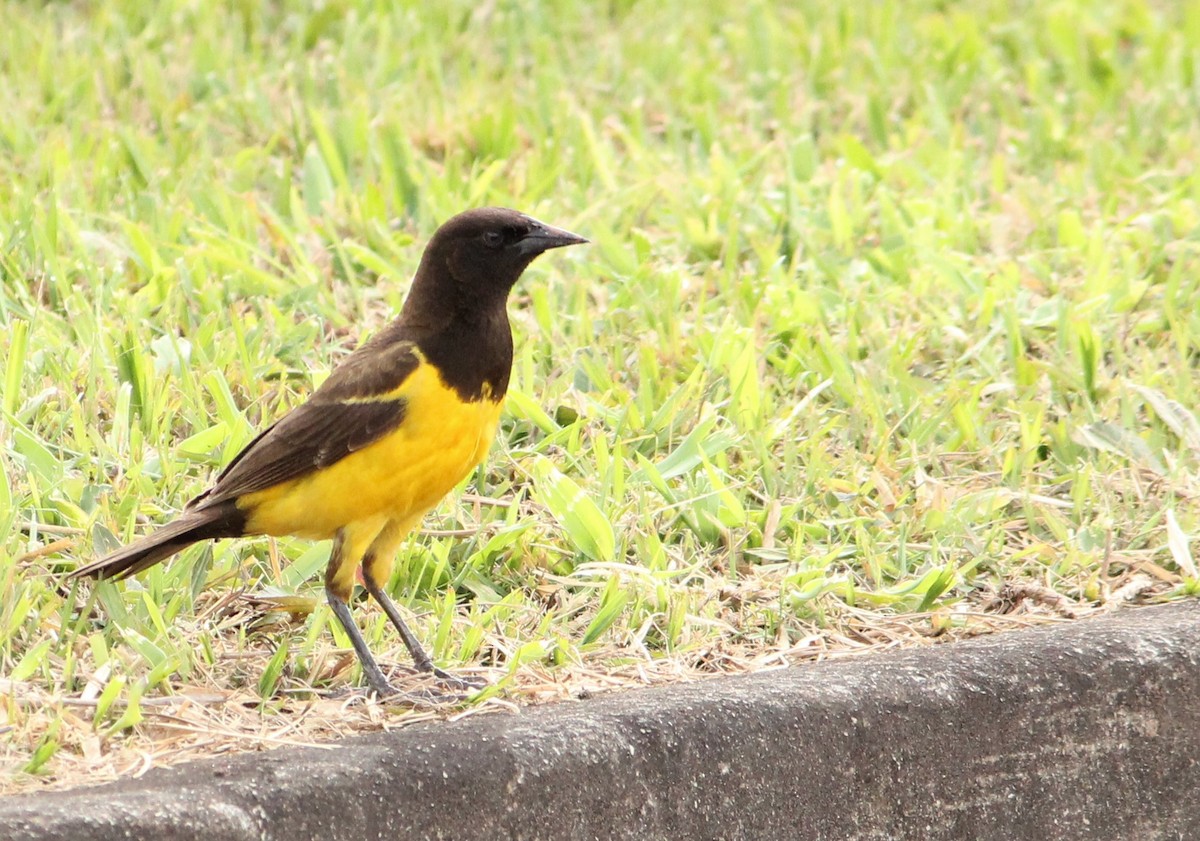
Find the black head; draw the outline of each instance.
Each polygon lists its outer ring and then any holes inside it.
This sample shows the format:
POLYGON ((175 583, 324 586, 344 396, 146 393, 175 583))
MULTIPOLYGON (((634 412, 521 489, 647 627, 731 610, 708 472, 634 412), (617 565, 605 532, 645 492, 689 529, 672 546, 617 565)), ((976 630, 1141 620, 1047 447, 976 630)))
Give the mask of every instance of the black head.
POLYGON ((421 286, 432 296, 437 296, 447 303, 452 300, 459 306, 491 306, 503 301, 524 270, 540 254, 550 249, 588 242, 585 238, 549 225, 512 209, 489 207, 466 211, 450 219, 441 226, 427 245, 414 285, 414 292, 421 286))

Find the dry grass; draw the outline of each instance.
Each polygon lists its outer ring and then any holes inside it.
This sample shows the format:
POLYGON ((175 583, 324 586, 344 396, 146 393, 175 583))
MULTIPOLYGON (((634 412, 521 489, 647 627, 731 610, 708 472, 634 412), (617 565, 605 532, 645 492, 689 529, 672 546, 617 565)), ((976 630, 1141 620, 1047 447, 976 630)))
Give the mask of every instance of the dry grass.
MULTIPOLYGON (((139 722, 106 734, 92 726, 98 695, 109 675, 91 675, 82 693, 66 695, 50 692, 40 682, 0 680, 9 715, 0 719, 0 764, 15 773, 52 730, 59 746, 53 777, 10 773, 0 787, 0 794, 59 789, 140 776, 151 769, 209 757, 293 746, 324 746, 346 736, 399 729, 421 722, 488 714, 512 715, 522 706, 586 699, 608 692, 771 670, 819 661, 958 640, 980 635, 1073 620, 1156 599, 1178 583, 1178 577, 1149 562, 1133 563, 1100 603, 1070 601, 1051 588, 1030 584, 1010 585, 995 593, 980 593, 952 610, 882 616, 871 610, 842 610, 835 626, 799 625, 769 644, 739 630, 749 604, 777 602, 776 584, 750 575, 734 584, 715 583, 710 598, 727 605, 711 643, 678 656, 658 657, 641 643, 644 627, 625 640, 591 648, 582 659, 551 667, 534 663, 515 670, 477 667, 458 670, 460 674, 485 678, 495 687, 464 703, 385 702, 341 685, 354 663, 352 650, 333 648, 323 636, 312 656, 324 665, 313 669, 341 688, 329 692, 284 674, 272 698, 265 702, 253 688, 225 689, 254 680, 268 668, 281 634, 299 633, 304 623, 293 617, 282 624, 259 598, 233 592, 211 596, 203 616, 218 618, 220 646, 213 667, 187 684, 170 684, 169 693, 141 700, 139 722), (234 639, 237 626, 265 623, 273 630, 254 633, 249 642, 234 639)), ((432 686, 426 679, 403 669, 404 649, 398 644, 380 654, 395 686, 417 694, 432 686)), ((509 654, 521 645, 521 639, 489 635, 485 648, 509 654)), ((547 585, 569 584, 546 575, 547 585)))

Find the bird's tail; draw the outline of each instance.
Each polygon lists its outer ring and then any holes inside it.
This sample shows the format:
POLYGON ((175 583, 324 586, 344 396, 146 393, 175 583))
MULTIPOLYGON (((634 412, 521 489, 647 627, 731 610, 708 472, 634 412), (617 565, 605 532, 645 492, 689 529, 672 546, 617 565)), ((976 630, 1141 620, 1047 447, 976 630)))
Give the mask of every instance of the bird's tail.
POLYGON ((146 569, 200 540, 242 536, 246 518, 231 499, 217 504, 186 511, 179 517, 164 526, 107 556, 78 568, 68 574, 69 579, 87 576, 99 578, 123 578, 146 569))

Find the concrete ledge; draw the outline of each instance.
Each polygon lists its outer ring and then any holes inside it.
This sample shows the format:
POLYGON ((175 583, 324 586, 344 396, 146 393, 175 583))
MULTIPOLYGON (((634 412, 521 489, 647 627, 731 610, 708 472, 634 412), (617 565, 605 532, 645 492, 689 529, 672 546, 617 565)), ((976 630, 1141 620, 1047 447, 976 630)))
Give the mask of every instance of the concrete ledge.
POLYGON ((1193 839, 1200 833, 1200 604, 1184 603, 954 644, 601 697, 584 703, 527 709, 514 716, 486 716, 349 740, 337 751, 290 749, 197 763, 91 789, 0 799, 0 839, 288 839, 530 839, 654 838, 773 839, 1193 839))

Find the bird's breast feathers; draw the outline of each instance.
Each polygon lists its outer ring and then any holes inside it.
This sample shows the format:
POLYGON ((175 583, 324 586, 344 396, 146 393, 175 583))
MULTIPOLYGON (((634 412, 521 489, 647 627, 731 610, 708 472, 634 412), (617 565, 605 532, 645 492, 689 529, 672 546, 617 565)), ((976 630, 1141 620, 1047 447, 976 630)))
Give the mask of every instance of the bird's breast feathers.
POLYGON ((403 420, 395 428, 368 445, 320 469, 239 498, 237 504, 247 515, 247 532, 328 539, 343 525, 363 519, 381 517, 394 521, 409 521, 429 510, 483 460, 495 435, 504 395, 492 395, 486 390, 481 398, 467 403, 444 382, 435 367, 422 361, 398 388, 378 396, 378 400, 404 400, 403 420))

